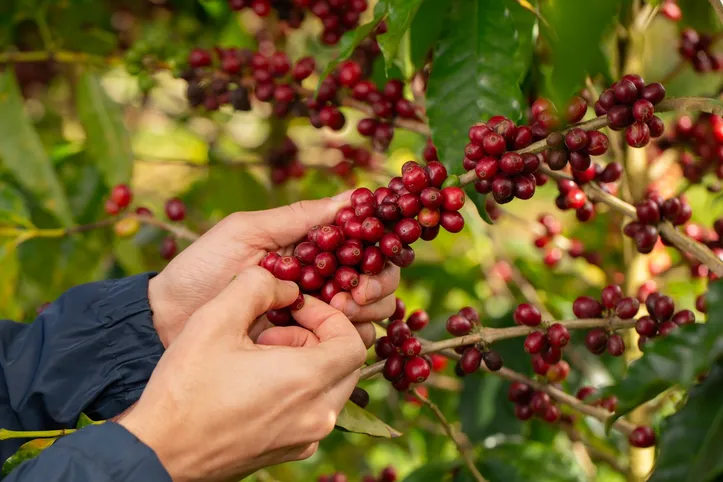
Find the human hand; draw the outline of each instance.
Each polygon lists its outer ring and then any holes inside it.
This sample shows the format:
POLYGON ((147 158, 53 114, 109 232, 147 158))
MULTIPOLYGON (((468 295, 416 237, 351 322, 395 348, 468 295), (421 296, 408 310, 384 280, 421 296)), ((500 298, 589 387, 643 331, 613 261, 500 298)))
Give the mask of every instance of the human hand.
POLYGON ((340 412, 358 380, 360 368, 365 360, 366 350, 358 334, 344 314, 319 300, 306 295, 304 306, 293 314, 299 326, 273 327, 260 336, 270 342, 265 345, 254 344, 248 333, 255 319, 269 309, 287 306, 298 297, 298 287, 293 283, 276 279, 262 267, 252 266, 245 269, 216 297, 198 309, 161 359, 138 403, 119 423, 154 450, 174 481, 179 482, 236 480, 265 466, 307 458, 315 452, 319 441, 330 433, 340 412))
MULTIPOLYGON (((149 297, 154 314, 154 324, 164 346, 168 347, 182 330, 186 321, 197 309, 220 293, 236 274, 247 267, 257 265, 270 250, 290 254, 293 244, 303 238, 314 225, 332 223, 338 210, 349 203, 350 192, 335 197, 312 201, 302 201, 291 205, 264 211, 235 213, 225 218, 170 262, 170 264, 149 283, 149 297)), ((399 282, 399 268, 390 263, 378 276, 362 275, 358 286, 349 293, 338 293, 331 302, 332 306, 342 311, 354 322, 367 347, 374 343, 374 327, 368 322, 383 320, 391 315, 395 308, 394 294, 399 282)), ((250 331, 252 339, 271 325, 263 317, 250 331)))

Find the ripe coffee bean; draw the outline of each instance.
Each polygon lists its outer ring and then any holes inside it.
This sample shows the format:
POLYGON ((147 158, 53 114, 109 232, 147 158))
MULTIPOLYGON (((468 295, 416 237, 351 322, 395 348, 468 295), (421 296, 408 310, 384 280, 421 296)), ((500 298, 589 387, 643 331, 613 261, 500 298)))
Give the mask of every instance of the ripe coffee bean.
POLYGON ((614 130, 621 130, 631 124, 633 120, 631 109, 629 106, 617 105, 608 110, 607 115, 610 127, 614 130))
POLYGON ((289 309, 284 308, 282 309, 276 309, 268 310, 266 314, 267 318, 269 322, 276 326, 287 326, 291 323, 292 319, 291 313, 289 309))
POLYGON ((649 101, 644 99, 638 99, 633 105, 632 114, 635 120, 646 123, 653 119, 654 114, 654 108, 653 104, 649 101))
POLYGON ((167 201, 165 205, 165 212, 167 217, 172 221, 180 221, 184 219, 186 212, 185 205, 182 200, 176 198, 172 198, 167 201))
POLYGON ((562 357, 562 353, 561 349, 548 343, 546 347, 542 351, 540 354, 541 358, 549 365, 553 365, 559 362, 562 357))
POLYGON ((573 303, 573 313, 579 318, 598 318, 602 316, 602 305, 596 300, 587 296, 580 296, 573 303))
POLYGON ((508 400, 514 403, 524 405, 528 404, 532 396, 533 392, 532 388, 528 385, 520 382, 513 382, 510 386, 508 390, 508 400))
POLYGON ((396 223, 394 227, 394 232, 404 244, 410 244, 416 241, 421 236, 421 226, 419 222, 412 218, 405 218, 396 223))
POLYGON ((593 387, 588 386, 584 386, 580 388, 576 394, 576 398, 577 398, 582 401, 583 401, 587 398, 595 394, 598 391, 593 387))
POLYGON ((539 375, 546 375, 549 368, 549 364, 543 360, 541 356, 538 354, 532 357, 532 367, 534 372, 539 375))
POLYGON ((532 408, 528 405, 515 405, 514 410, 515 415, 519 420, 524 421, 529 420, 534 414, 532 408))
POLYGON ((315 244, 323 251, 331 252, 341 245, 344 240, 344 235, 340 227, 333 225, 325 225, 318 230, 315 236, 315 244))
POLYGON ((546 347, 547 343, 547 339, 544 333, 540 332, 533 332, 528 334, 524 342, 524 347, 525 351, 531 354, 538 354, 546 347))
POLYGON ((651 225, 641 225, 634 235, 634 239, 638 252, 645 254, 650 253, 653 249, 659 238, 657 228, 651 225))
POLYGON ((423 310, 417 310, 410 314, 407 320, 407 324, 411 331, 417 331, 421 330, 426 327, 430 320, 428 314, 423 310))
POLYGON ((412 357, 420 354, 422 346, 418 339, 411 337, 405 340, 401 345, 400 350, 402 355, 408 357, 412 357))
POLYGON ((642 122, 636 121, 631 126, 626 129, 626 141, 630 146, 638 148, 643 147, 650 142, 650 131, 648 125, 642 122))
POLYGON ((695 323, 695 317, 694 313, 690 310, 685 309, 678 312, 672 317, 672 321, 678 325, 690 324, 695 323))
POLYGON ((534 306, 527 303, 518 305, 513 314, 513 318, 516 323, 529 326, 536 326, 541 323, 542 319, 540 311, 534 306))
POLYGON ((663 135, 665 126, 662 120, 656 116, 652 116, 654 117, 647 123, 649 129, 650 137, 653 138, 657 138, 663 135))
POLYGON ((392 343, 396 346, 400 347, 404 341, 411 337, 412 333, 410 328, 404 321, 400 320, 395 320, 390 323, 387 327, 387 335, 392 343))
POLYGON ((622 319, 630 319, 634 318, 637 314, 639 309, 640 304, 637 298, 631 297, 625 297, 618 301, 615 307, 615 311, 617 316, 622 319))
POLYGON ((487 132, 483 138, 482 143, 484 150, 488 155, 493 156, 501 156, 505 152, 506 148, 506 142, 504 138, 500 135, 494 132, 487 132))
POLYGON ((296 246, 294 250, 294 255, 301 263, 306 264, 313 264, 316 256, 321 252, 319 248, 314 244, 310 242, 306 241, 296 246))
POLYGON ((571 152, 569 155, 569 162, 571 166, 574 170, 580 171, 584 171, 589 168, 591 164, 591 160, 590 155, 584 152, 571 152))
POLYGON ((671 321, 667 321, 659 324, 658 331, 660 336, 665 336, 667 335, 678 328, 678 325, 671 321))
POLYGON ((580 128, 573 128, 565 134, 565 144, 570 151, 579 151, 583 149, 587 146, 589 142, 589 138, 587 132, 580 128))
POLYGON ((380 248, 373 246, 369 246, 364 249, 360 269, 362 273, 372 276, 381 273, 386 262, 385 257, 380 248))
POLYGON ((591 131, 587 133, 588 135, 588 139, 587 152, 592 156, 598 156, 602 155, 607 151, 609 144, 609 140, 607 136, 603 133, 598 131, 591 131))
POLYGON ((641 96, 644 99, 650 102, 654 105, 658 103, 664 99, 666 92, 664 86, 660 83, 656 82, 647 85, 642 89, 641 96))
POLYGON ((130 188, 127 184, 118 184, 112 188, 110 196, 110 200, 117 205, 119 209, 123 209, 129 205, 132 199, 132 192, 130 188))
POLYGON ((320 275, 313 266, 303 266, 301 269, 301 273, 298 282, 299 286, 303 291, 308 293, 317 291, 323 286, 326 281, 324 277, 320 275))
POLYGON ((613 88, 613 93, 614 91, 616 101, 622 104, 632 104, 637 99, 639 94, 638 89, 633 82, 624 78, 619 81, 616 84, 613 88))
POLYGON ((548 152, 547 162, 551 170, 560 170, 564 168, 567 164, 569 159, 569 151, 565 150, 554 150, 548 152))
POLYGON ((398 379, 403 375, 405 366, 405 362, 402 356, 398 354, 394 354, 387 358, 383 368, 383 377, 389 381, 394 381, 398 379))
POLYGON ((261 260, 260 265, 261 266, 272 273, 274 272, 274 268, 276 264, 281 257, 278 253, 271 252, 266 254, 264 258, 261 260))
POLYGON ((638 334, 642 336, 651 338, 657 335, 658 329, 658 324, 649 316, 643 316, 637 320, 635 325, 635 329, 638 334))
POLYGON ((530 407, 535 413, 539 415, 543 415, 552 402, 548 394, 544 392, 536 391, 532 396, 530 402, 530 407))
POLYGON ((358 220, 363 221, 372 216, 376 215, 376 205, 371 203, 365 203, 359 204, 355 207, 355 216, 358 220))
POLYGON ((451 233, 458 233, 463 229, 464 225, 464 219, 462 215, 458 212, 454 211, 443 211, 440 216, 440 223, 442 227, 446 230, 451 233))
MULTIPOLYGON (((407 218, 416 216, 422 208, 424 203, 420 196, 409 193, 399 197, 397 204, 401 217, 407 218)), ((436 189, 434 188, 427 188, 422 193, 422 194, 428 189, 436 189)))
POLYGON ((652 312, 650 314, 659 322, 663 322, 669 320, 672 316, 675 310, 674 300, 668 296, 662 295, 655 299, 652 312))
POLYGON ((447 170, 441 162, 437 161, 432 161, 427 164, 426 168, 430 181, 430 185, 439 189, 447 178, 447 170))
POLYGON ((463 336, 468 334, 472 331, 473 327, 473 322, 461 315, 456 314, 449 317, 446 324, 446 328, 449 333, 455 336, 463 336))
POLYGON ((501 174, 496 174, 492 181, 492 193, 494 198, 498 203, 503 204, 508 202, 512 199, 514 192, 514 184, 511 179, 501 174))
POLYGON ((621 356, 625 350, 625 346, 623 338, 619 334, 614 334, 609 337, 607 344, 607 350, 610 355, 615 356, 621 356))
POLYGON ((314 266, 317 271, 320 274, 325 277, 331 277, 335 272, 338 264, 337 259, 334 254, 326 252, 322 252, 317 255, 314 261, 314 266))
POLYGON ((403 173, 402 178, 405 188, 412 193, 420 193, 422 190, 430 185, 430 181, 429 176, 425 170, 419 166, 414 167, 403 173))
POLYGON ((631 446, 639 448, 643 448, 652 447, 656 442, 656 438, 654 430, 650 427, 646 426, 640 426, 636 427, 630 435, 628 439, 631 446))
POLYGON ((415 252, 411 247, 407 246, 403 246, 402 250, 396 255, 390 258, 390 261, 394 264, 402 268, 408 267, 414 262, 415 256, 415 252))
POLYGON ((482 353, 475 347, 468 347, 464 352, 460 361, 460 366, 462 370, 465 374, 473 373, 479 369, 482 359, 482 353))
POLYGON ((396 320, 403 319, 406 313, 406 306, 404 302, 399 298, 395 299, 396 304, 394 312, 390 318, 391 321, 396 320))
POLYGON ((371 243, 375 243, 380 240, 384 233, 384 226, 378 218, 374 217, 369 217, 362 222, 361 229, 361 239, 371 243))
POLYGON ((622 164, 615 162, 611 162, 605 167, 598 177, 598 181, 605 183, 610 183, 618 181, 621 177, 623 171, 622 164))
POLYGON ((469 306, 466 306, 461 309, 458 313, 460 315, 466 318, 472 322, 475 323, 479 322, 479 315, 477 311, 473 308, 469 306))
POLYGON ((298 281, 301 275, 301 263, 295 257, 285 256, 278 260, 274 267, 274 276, 279 279, 289 281, 298 281))
POLYGON ((443 209, 447 211, 459 211, 463 206, 465 202, 465 193, 461 188, 457 187, 446 187, 441 190, 442 204, 443 209))
POLYGON ((503 360, 500 354, 493 350, 489 350, 482 353, 482 358, 487 368, 491 371, 499 371, 503 366, 503 360))
POLYGON ((500 159, 498 166, 501 171, 507 174, 511 175, 518 174, 522 172, 524 168, 524 162, 521 155, 517 153, 513 152, 508 152, 503 155, 500 159))
POLYGON ((335 224, 338 226, 343 227, 347 221, 356 217, 354 208, 348 206, 339 210, 336 215, 335 220, 335 224))
POLYGON ((602 290, 601 294, 601 298, 603 306, 608 309, 612 309, 616 307, 617 304, 622 297, 622 290, 620 286, 614 285, 608 285, 602 290))
POLYGON ((386 359, 393 355, 393 354, 397 353, 397 349, 391 341, 388 336, 381 336, 375 343, 375 352, 380 359, 386 359))
POLYGON ((599 355, 603 353, 607 347, 608 340, 608 336, 606 332, 601 329, 596 328, 588 331, 585 338, 585 344, 589 351, 594 354, 599 355))
POLYGON ((327 303, 330 303, 334 296, 343 290, 332 280, 328 280, 322 287, 320 291, 320 295, 322 300, 327 303))
POLYGON ((401 377, 393 382, 392 383, 393 388, 398 391, 403 392, 404 392, 410 389, 411 385, 411 381, 406 378, 406 377, 402 375, 401 377))
POLYGON ((351 203, 353 207, 355 207, 364 204, 370 204, 375 207, 377 203, 373 193, 367 188, 362 187, 356 189, 351 196, 351 203))
POLYGON ((414 383, 420 383, 426 380, 429 376, 431 372, 430 366, 424 358, 417 356, 407 360, 404 368, 404 372, 407 379, 414 383))
POLYGON ((353 268, 346 266, 340 266, 334 274, 334 281, 342 290, 346 291, 350 291, 359 284, 359 275, 357 271, 353 268))
POLYGON ((550 345, 561 348, 567 345, 570 339, 570 334, 566 327, 559 323, 554 323, 548 328, 547 333, 547 339, 550 345))
POLYGON ((650 293, 645 300, 646 308, 648 312, 648 313, 652 315, 654 311, 655 303, 660 296, 662 296, 661 292, 655 291, 651 293, 650 293))
POLYGON ((437 209, 423 208, 418 215, 418 221, 422 228, 429 228, 437 226, 439 224, 441 216, 441 212, 437 209))
POLYGON ((646 224, 650 224, 654 225, 660 222, 660 210, 658 204, 651 200, 647 199, 636 204, 636 212, 639 222, 646 224))

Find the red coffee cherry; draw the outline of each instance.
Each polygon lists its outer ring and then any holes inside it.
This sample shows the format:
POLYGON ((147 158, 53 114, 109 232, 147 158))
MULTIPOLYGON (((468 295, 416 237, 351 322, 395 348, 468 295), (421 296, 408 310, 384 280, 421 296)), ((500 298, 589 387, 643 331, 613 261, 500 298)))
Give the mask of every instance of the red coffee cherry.
POLYGON ((631 446, 639 448, 643 448, 652 447, 656 442, 656 436, 654 431, 651 427, 645 426, 636 427, 630 435, 628 440, 631 446))
POLYGON ((319 290, 325 283, 325 278, 319 274, 313 266, 303 266, 301 269, 301 274, 298 281, 299 285, 304 292, 310 293, 319 290))
POLYGON ((198 48, 193 48, 190 53, 188 60, 189 66, 194 69, 211 65, 212 61, 211 55, 208 51, 198 48))
POLYGON ((396 223, 394 230, 395 233, 404 244, 410 244, 416 241, 421 236, 421 225, 417 220, 410 218, 405 218, 396 223))
POLYGON ((652 312, 650 314, 659 322, 663 322, 669 320, 672 316, 675 310, 675 305, 673 300, 668 296, 662 295, 655 299, 652 312))
POLYGON ((333 280, 328 280, 322 287, 320 291, 320 296, 323 301, 327 303, 331 302, 335 295, 343 291, 333 280))
POLYGON ((550 344, 551 345, 556 347, 561 348, 567 345, 570 339, 570 334, 566 327, 559 323, 554 323, 548 328, 547 333, 547 338, 550 344))
POLYGON ((685 309, 678 312, 672 317, 672 321, 678 325, 682 325, 695 323, 695 317, 694 313, 690 310, 685 309))
POLYGON ((503 366, 503 360, 500 354, 493 350, 487 350, 482 353, 482 359, 486 366, 490 371, 499 371, 503 366))
POLYGON ((317 271, 320 274, 325 277, 331 277, 335 272, 338 264, 337 259, 332 253, 324 252, 317 255, 314 261, 314 266, 317 271))
POLYGON ((316 257, 321 251, 316 245, 310 242, 306 241, 297 245, 294 250, 294 255, 301 263, 306 264, 313 264, 316 257))
POLYGON ((636 321, 635 328, 636 332, 642 336, 646 337, 651 338, 657 335, 658 331, 658 324, 649 316, 643 316, 636 321))
POLYGON ((274 276, 279 279, 289 281, 298 281, 301 275, 301 263, 295 257, 285 256, 278 260, 274 267, 274 276))
POLYGON ((404 375, 405 362, 404 358, 400 355, 395 353, 387 358, 382 371, 384 378, 390 381, 394 381, 398 379, 404 375))
POLYGON ((650 224, 654 225, 660 222, 660 218, 661 220, 659 205, 653 201, 649 199, 636 203, 636 212, 639 222, 646 224, 650 224))
POLYGON ((617 334, 613 334, 608 338, 607 345, 607 350, 610 355, 615 356, 621 356, 625 350, 625 346, 623 338, 617 334))
MULTIPOLYGON (((399 212, 402 217, 412 217, 416 216, 423 207, 424 203, 421 197, 414 194, 409 193, 403 195, 398 199, 397 204, 399 208, 399 212)), ((426 188, 422 193, 429 189, 436 189, 434 188, 426 188)))
POLYGON ((164 238, 161 244, 159 251, 160 256, 164 259, 169 260, 175 256, 177 252, 177 243, 173 237, 168 236, 164 238))
POLYGON ((457 187, 446 187, 441 190, 442 204, 443 209, 449 211, 459 211, 463 206, 465 202, 465 193, 461 188, 457 187))
POLYGON ((465 374, 469 374, 479 370, 482 359, 482 353, 475 347, 469 347, 465 349, 460 360, 460 366, 462 370, 465 374))
POLYGON ((393 355, 393 354, 397 353, 397 350, 393 343, 390 340, 388 336, 381 336, 375 343, 375 352, 380 359, 386 359, 393 355))
POLYGON ((550 365, 554 365, 560 361, 562 357, 562 353, 561 349, 548 343, 547 345, 540 354, 541 358, 550 365))
POLYGON ((515 415, 519 420, 524 421, 529 420, 534 414, 532 408, 528 405, 516 405, 514 409, 515 415))
POLYGON ((613 90, 616 101, 622 104, 632 104, 637 99, 639 94, 638 89, 633 82, 627 79, 623 78, 614 85, 613 90))
POLYGON ((130 188, 127 184, 119 184, 112 188, 110 196, 110 200, 117 205, 119 209, 123 209, 129 205, 132 199, 132 192, 130 188))
POLYGON ((636 298, 630 297, 626 297, 618 301, 615 308, 616 314, 619 318, 624 319, 632 319, 637 315, 639 308, 640 303, 636 298))
POLYGON ((440 225, 446 230, 451 233, 458 233, 463 229, 464 225, 464 219, 462 215, 458 212, 454 211, 443 211, 440 215, 440 225))
POLYGON ((292 320, 291 313, 289 309, 284 308, 276 310, 274 309, 267 311, 266 315, 269 322, 276 326, 286 326, 290 324, 292 320))
POLYGON ((618 303, 622 297, 622 290, 620 286, 614 285, 608 285, 602 290, 601 294, 601 298, 603 306, 608 309, 614 309, 618 303))
POLYGON ((173 198, 166 201, 165 208, 165 212, 167 217, 172 221, 180 221, 184 219, 186 214, 185 205, 182 200, 177 198, 173 198))
POLYGON ((532 367, 534 372, 539 375, 546 375, 549 368, 549 364, 543 360, 541 356, 538 354, 532 357, 532 367))
POLYGON ((355 207, 364 204, 370 204, 375 207, 377 203, 373 193, 367 188, 361 187, 363 188, 358 188, 352 193, 351 198, 351 203, 353 207, 355 207))
POLYGON ((396 255, 403 249, 403 244, 399 236, 393 233, 387 233, 382 236, 379 242, 379 246, 382 252, 386 256, 391 257, 396 255))
POLYGON ((407 361, 404 368, 404 372, 407 379, 414 383, 420 383, 426 380, 429 376, 431 372, 430 366, 424 358, 417 356, 408 360, 407 361))
POLYGON ((384 233, 384 226, 378 218, 374 217, 369 217, 363 221, 361 227, 361 239, 371 243, 375 243, 380 240, 384 233))
POLYGON ((430 321, 429 316, 424 310, 417 310, 412 312, 407 320, 407 324, 412 331, 419 331, 426 327, 430 321))
POLYGON ((346 266, 340 266, 334 274, 334 281, 342 290, 346 291, 350 291, 359 284, 359 275, 357 271, 353 268, 346 266))
POLYGON ((658 103, 663 100, 666 94, 666 91, 664 87, 661 83, 656 82, 647 85, 642 89, 641 96, 644 99, 650 102, 654 105, 658 103))
POLYGON ((605 154, 609 146, 609 139, 605 134, 598 131, 591 131, 587 133, 588 137, 587 151, 589 155, 594 156, 599 156, 605 154))
POLYGON ((607 347, 608 337, 607 333, 601 329, 596 328, 588 331, 585 338, 585 344, 589 351, 594 354, 599 355, 603 353, 607 347))
POLYGON ((469 320, 473 323, 475 323, 479 322, 479 315, 477 311, 473 308, 469 306, 466 306, 461 309, 458 313, 460 315, 468 319, 469 320))
POLYGON ((513 382, 510 386, 508 390, 508 400, 514 403, 518 404, 525 405, 529 403, 532 396, 533 392, 532 388, 528 385, 521 382, 513 382))
POLYGON ((387 335, 392 343, 396 346, 400 346, 404 341, 412 336, 412 332, 408 325, 401 320, 395 320, 390 323, 387 327, 387 335))
POLYGON ((547 343, 547 338, 543 332, 533 332, 528 334, 524 342, 524 347, 525 351, 531 354, 537 354, 541 352, 546 347, 547 343))
POLYGON ((653 104, 649 101, 644 99, 638 99, 633 105, 632 114, 635 120, 646 123, 653 119, 654 114, 654 108, 653 104))
POLYGON ((418 213, 417 219, 422 228, 430 228, 438 226, 440 222, 441 216, 441 212, 437 209, 424 208, 418 213))
POLYGON ((386 262, 386 258, 378 246, 369 246, 364 249, 360 266, 361 273, 371 276, 379 274, 384 268, 386 262))
POLYGON ((580 296, 573 303, 573 311, 576 316, 581 319, 588 318, 598 318, 602 316, 602 305, 596 300, 587 296, 580 296))
POLYGON ((587 386, 583 386, 577 391, 576 396, 579 400, 583 401, 587 398, 595 394, 598 391, 593 387, 587 386))
POLYGON ((259 264, 264 268, 272 273, 274 272, 274 268, 276 264, 281 257, 277 252, 271 252, 266 254, 259 264))
POLYGON ((579 151, 583 149, 587 146, 589 142, 589 138, 587 133, 585 130, 578 128, 573 128, 565 134, 565 144, 570 151, 579 151))
POLYGON ((441 162, 437 161, 432 161, 427 164, 426 169, 430 180, 430 184, 432 187, 439 188, 443 185, 444 181, 447 179, 448 175, 447 171, 445 167, 441 162))
POLYGON ((402 355, 408 357, 412 357, 420 354, 422 346, 418 339, 411 337, 408 338, 401 344, 400 351, 402 355))
POLYGON ((410 247, 404 246, 400 252, 396 255, 390 258, 390 261, 394 264, 402 268, 408 267, 413 263, 415 258, 415 254, 414 250, 410 247))
POLYGON ((399 298, 395 298, 396 306, 395 311, 390 318, 390 320, 399 320, 403 319, 406 313, 406 306, 404 302, 399 298))
POLYGON ((539 415, 543 415, 552 402, 548 394, 544 392, 536 391, 532 396, 530 402, 530 406, 535 413, 539 415))
POLYGON ((404 376, 402 375, 401 377, 393 382, 392 383, 393 388, 399 392, 403 392, 409 390, 411 386, 411 381, 404 376))
POLYGON ((661 336, 666 336, 677 329, 678 325, 671 321, 665 321, 667 322, 660 323, 658 327, 658 334, 661 336))
POLYGON ((422 190, 430 185, 430 178, 426 171, 420 166, 416 166, 403 173, 402 178, 405 188, 412 193, 420 193, 422 190))
POLYGON ((514 312, 513 317, 516 323, 529 326, 536 326, 540 324, 542 320, 540 311, 534 306, 527 303, 519 304, 514 312))
POLYGON ((463 336, 468 334, 472 331, 473 327, 473 322, 461 315, 457 314, 449 317, 446 323, 446 328, 449 333, 455 336, 463 336))
POLYGON ((628 145, 638 148, 643 147, 650 142, 650 131, 648 125, 644 123, 637 121, 626 129, 625 138, 628 145))
POLYGON ((397 474, 395 469, 390 466, 385 468, 384 468, 380 474, 378 482, 396 482, 397 478, 397 474))
POLYGON ((544 413, 543 418, 546 422, 550 423, 554 423, 560 420, 561 414, 560 408, 554 405, 550 405, 544 413))

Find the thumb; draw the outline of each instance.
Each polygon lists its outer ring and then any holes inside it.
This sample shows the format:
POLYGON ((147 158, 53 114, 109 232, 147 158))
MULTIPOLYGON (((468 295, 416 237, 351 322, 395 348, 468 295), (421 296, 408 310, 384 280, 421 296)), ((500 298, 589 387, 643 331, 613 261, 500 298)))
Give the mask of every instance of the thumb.
POLYGON ((199 309, 189 321, 189 325, 193 324, 216 328, 225 332, 231 329, 235 334, 240 332, 244 335, 248 335, 248 330, 254 321, 270 309, 276 309, 290 306, 295 301, 299 294, 299 288, 295 283, 278 279, 265 269, 259 266, 251 266, 241 271, 231 283, 218 295, 199 309))
POLYGON ((347 191, 330 198, 325 198, 318 200, 305 200, 286 206, 264 211, 249 213, 250 221, 248 225, 265 237, 264 249, 271 250, 276 250, 292 244, 305 236, 313 226, 332 223, 338 210, 349 204, 351 191, 347 191))

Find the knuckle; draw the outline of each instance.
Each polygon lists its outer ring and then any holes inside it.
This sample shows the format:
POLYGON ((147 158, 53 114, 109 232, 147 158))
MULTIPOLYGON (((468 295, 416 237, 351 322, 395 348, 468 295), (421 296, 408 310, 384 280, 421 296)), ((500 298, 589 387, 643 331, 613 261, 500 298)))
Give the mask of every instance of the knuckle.
POLYGON ((314 432, 317 440, 321 440, 325 438, 331 434, 336 424, 336 413, 332 410, 321 410, 318 416, 314 432))
POLYGON ((295 459, 296 461, 300 461, 305 460, 313 456, 318 450, 319 446, 319 442, 315 442, 308 445, 304 450, 299 453, 295 459))
POLYGON ((390 296, 381 301, 380 306, 380 320, 383 320, 392 316, 396 309, 396 301, 394 296, 390 296))
POLYGON ((357 337, 357 341, 350 345, 349 350, 349 356, 351 361, 357 366, 361 367, 365 363, 367 355, 367 349, 362 340, 361 337, 357 337))

